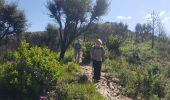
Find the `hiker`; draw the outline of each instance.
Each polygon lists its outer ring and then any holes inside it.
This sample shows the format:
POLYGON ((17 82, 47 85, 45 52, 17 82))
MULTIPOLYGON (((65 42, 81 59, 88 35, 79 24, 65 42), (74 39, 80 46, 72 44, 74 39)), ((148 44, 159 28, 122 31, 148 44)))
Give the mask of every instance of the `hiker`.
POLYGON ((80 59, 81 47, 80 40, 77 40, 77 41, 74 46, 75 52, 75 61, 78 65, 80 63, 80 59))
POLYGON ((92 47, 90 51, 90 55, 92 60, 93 72, 93 82, 95 82, 95 83, 99 81, 100 80, 101 70, 102 63, 104 56, 105 53, 104 48, 103 48, 101 39, 97 39, 96 44, 93 46, 92 47))

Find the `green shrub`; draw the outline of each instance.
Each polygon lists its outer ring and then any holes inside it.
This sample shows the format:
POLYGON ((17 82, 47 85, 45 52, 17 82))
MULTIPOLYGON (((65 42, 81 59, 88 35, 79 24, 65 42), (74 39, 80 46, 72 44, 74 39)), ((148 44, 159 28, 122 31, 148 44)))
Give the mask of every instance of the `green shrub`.
POLYGON ((116 35, 113 36, 112 34, 111 37, 110 35, 106 42, 106 45, 108 49, 112 54, 113 51, 115 55, 118 56, 121 54, 120 47, 123 41, 120 36, 116 35))
POLYGON ((92 40, 92 42, 86 42, 82 48, 83 54, 83 56, 82 63, 87 64, 89 64, 91 60, 90 53, 90 51, 91 47, 95 44, 92 40))
MULTIPOLYGON (((166 91, 165 100, 170 100, 170 88, 168 84, 166 91)), ((168 83, 170 83, 169 81, 168 83)))
POLYGON ((123 87, 124 87, 122 91, 123 94, 128 96, 134 99, 140 98, 146 100, 152 100, 154 98, 156 100, 163 98, 165 98, 166 92, 166 84, 167 84, 165 79, 164 78, 164 74, 163 76, 160 72, 160 69, 158 65, 153 64, 154 65, 150 65, 152 66, 148 68, 144 67, 140 67, 132 66, 121 68, 118 73, 118 76, 123 87))
POLYGON ((130 68, 131 67, 132 67, 131 65, 128 69, 128 67, 126 67, 120 70, 119 74, 118 75, 118 76, 120 80, 120 82, 124 88, 122 90, 122 94, 126 95, 134 99, 137 99, 138 95, 142 92, 140 92, 141 90, 142 78, 143 78, 140 73, 141 72, 139 72, 135 69, 134 71, 134 68, 130 68))
POLYGON ((74 49, 68 49, 65 54, 65 57, 63 61, 65 63, 72 62, 73 61, 75 56, 74 51, 74 49))
POLYGON ((2 65, 6 62, 11 60, 12 59, 11 52, 10 51, 6 51, 6 52, 1 54, 0 57, 0 64, 2 64, 2 65))
POLYGON ((20 43, 22 44, 21 45, 17 52, 14 52, 13 55, 13 61, 10 62, 3 65, 4 70, 2 76, 4 88, 5 86, 9 94, 6 94, 10 97, 14 99, 26 100, 38 98, 40 94, 42 94, 46 92, 52 85, 56 84, 57 78, 59 76, 59 72, 58 72, 60 65, 56 58, 56 54, 52 52, 48 49, 47 48, 43 48, 35 47, 29 48, 29 44, 24 41, 20 43))
POLYGON ((67 64, 63 65, 63 68, 59 70, 61 71, 58 72, 62 73, 60 75, 62 76, 58 77, 58 84, 65 84, 69 83, 76 82, 78 81, 80 76, 82 75, 82 71, 80 67, 81 66, 77 66, 79 65, 72 63, 74 62, 70 62, 67 64))
MULTIPOLYGON (((72 62, 58 62, 57 58, 57 54, 53 52, 46 48, 33 47, 29 47, 29 44, 24 41, 23 41, 18 51, 12 53, 11 60, 7 62, 1 67, 0 68, 0 89, 5 89, 5 92, 7 96, 8 97, 3 99, 20 100, 38 100, 40 95, 47 95, 49 99, 50 98, 59 98, 59 100, 67 99, 68 100, 73 99, 88 100, 86 99, 93 100, 104 100, 104 99, 96 90, 94 86, 94 85, 88 83, 87 78, 83 76, 82 71, 79 65, 75 64, 72 62), (84 84, 83 82, 81 78, 86 78, 86 82, 84 84), (78 83, 81 81, 83 83, 78 83), (48 92, 49 94, 46 93, 48 92)), ((70 55, 72 54, 71 52, 70 55)))
POLYGON ((105 100, 105 98, 103 97, 96 91, 95 86, 89 83, 90 84, 66 84, 62 86, 58 92, 59 92, 57 98, 55 99, 60 100, 105 100))
POLYGON ((169 78, 170 78, 170 68, 168 68, 166 72, 166 77, 169 78))
POLYGON ((128 62, 131 64, 141 64, 141 60, 139 56, 140 51, 139 50, 135 50, 131 53, 130 54, 128 57, 128 62))
POLYGON ((102 70, 108 71, 107 72, 111 75, 117 75, 118 73, 119 71, 120 73, 120 70, 128 66, 128 63, 125 59, 121 58, 119 59, 115 59, 109 60, 111 59, 106 59, 103 64, 102 70))
POLYGON ((151 99, 153 95, 155 95, 159 98, 163 98, 165 97, 165 93, 166 81, 164 78, 164 76, 162 74, 158 73, 157 68, 158 67, 153 66, 150 68, 146 70, 148 71, 144 74, 143 87, 143 91, 142 89, 143 95, 146 99, 151 99))

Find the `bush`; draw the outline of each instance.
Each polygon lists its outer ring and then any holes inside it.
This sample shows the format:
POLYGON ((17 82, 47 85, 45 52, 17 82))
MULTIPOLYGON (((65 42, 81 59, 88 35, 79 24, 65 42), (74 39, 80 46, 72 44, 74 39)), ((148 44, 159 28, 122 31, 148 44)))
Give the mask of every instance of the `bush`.
POLYGON ((128 62, 124 59, 122 58, 120 59, 111 59, 113 60, 106 59, 103 64, 102 70, 106 71, 111 75, 117 75, 119 71, 120 73, 121 69, 122 69, 128 66, 128 62))
POLYGON ((86 42, 83 47, 82 49, 83 53, 83 56, 82 63, 87 64, 89 64, 91 60, 90 53, 90 51, 91 47, 95 44, 92 40, 92 42, 86 42))
POLYGON ((64 68, 60 69, 60 73, 62 73, 60 75, 62 76, 58 77, 58 82, 56 83, 61 84, 65 84, 75 82, 77 82, 82 74, 82 70, 81 70, 80 66, 77 66, 79 65, 72 63, 74 62, 70 62, 67 64, 63 65, 63 67, 64 68))
POLYGON ((165 93, 166 81, 164 78, 165 77, 161 74, 157 72, 159 72, 159 70, 157 66, 153 66, 150 68, 146 70, 148 71, 144 74, 143 87, 143 93, 145 98, 147 99, 151 99, 153 95, 155 95, 159 98, 163 98, 165 97, 165 93))
POLYGON ((170 66, 169 66, 165 68, 165 76, 168 78, 170 78, 170 66))
POLYGON ((66 60, 63 62, 58 62, 57 55, 57 53, 55 53, 46 48, 34 47, 30 47, 29 44, 24 41, 23 41, 17 51, 9 53, 9 59, 5 61, 3 65, 0 64, 0 97, 1 99, 18 100, 38 100, 40 95, 44 95, 48 97, 53 99, 60 98, 59 100, 68 99, 79 99, 84 100, 88 99, 93 100, 97 100, 99 99, 104 100, 104 98, 97 92, 95 88, 96 87, 89 83, 88 84, 88 80, 86 76, 83 76, 82 71, 79 65, 75 64, 72 62, 67 62, 71 60, 71 58, 70 58, 73 53, 69 51, 67 57, 70 60, 66 60))
POLYGON ((141 64, 141 60, 139 56, 140 51, 138 50, 134 50, 133 53, 131 53, 128 57, 128 62, 131 64, 141 64))
MULTIPOLYGON (((170 100, 170 87, 168 86, 167 85, 166 97, 165 95, 165 100, 170 100)), ((169 81, 169 83, 170 83, 170 82, 169 81)))
POLYGON ((159 70, 157 66, 153 66, 149 68, 137 68, 133 67, 129 68, 125 68, 121 69, 120 73, 119 74, 119 79, 121 80, 121 84, 122 84, 124 88, 123 90, 123 94, 127 95, 135 99, 140 98, 147 100, 152 100, 153 98, 158 99, 165 98, 166 92, 166 80, 165 80, 163 75, 159 73, 159 70))
POLYGON ((58 72, 60 65, 58 61, 56 59, 56 54, 50 51, 49 49, 45 48, 33 47, 29 49, 29 44, 24 41, 20 43, 22 44, 21 45, 17 52, 12 53, 13 55, 13 61, 7 63, 3 65, 4 70, 2 76, 3 87, 7 87, 6 88, 9 94, 5 94, 7 95, 12 99, 21 100, 38 99, 40 94, 42 94, 46 92, 52 85, 56 84, 57 78, 59 76, 59 72, 58 72))
POLYGON ((110 35, 106 42, 106 45, 109 51, 112 53, 114 52, 115 56, 119 56, 121 54, 120 47, 123 42, 123 41, 120 36, 116 35, 113 36, 112 34, 111 37, 110 35))
POLYGON ((74 62, 69 62, 68 64, 64 64, 61 70, 60 71, 60 75, 62 76, 58 77, 57 85, 57 89, 49 92, 48 97, 51 100, 51 99, 58 100, 105 100, 96 90, 95 86, 87 81, 87 77, 83 75, 81 69, 79 65, 72 63, 74 62))
POLYGON ((89 83, 90 84, 66 84, 61 87, 59 91, 58 95, 56 99, 59 100, 105 100, 105 98, 103 97, 96 91, 95 86, 89 83))
POLYGON ((73 61, 75 56, 74 51, 74 49, 68 49, 65 53, 65 57, 63 61, 64 63, 71 62, 73 61))

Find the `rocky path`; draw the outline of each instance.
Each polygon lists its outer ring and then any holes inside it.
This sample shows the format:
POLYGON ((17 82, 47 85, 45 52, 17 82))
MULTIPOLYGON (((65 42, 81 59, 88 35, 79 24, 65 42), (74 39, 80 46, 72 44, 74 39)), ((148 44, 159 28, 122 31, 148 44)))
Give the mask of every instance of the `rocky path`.
MULTIPOLYGON (((108 76, 107 73, 101 72, 101 80, 97 83, 95 83, 95 85, 97 89, 103 96, 107 98, 107 100, 133 100, 131 99, 121 95, 120 92, 121 87, 122 86, 118 85, 119 81, 117 78, 110 79, 106 76, 108 76)), ((88 66, 82 66, 83 70, 84 70, 84 74, 88 77, 91 82, 92 80, 92 67, 88 66)))

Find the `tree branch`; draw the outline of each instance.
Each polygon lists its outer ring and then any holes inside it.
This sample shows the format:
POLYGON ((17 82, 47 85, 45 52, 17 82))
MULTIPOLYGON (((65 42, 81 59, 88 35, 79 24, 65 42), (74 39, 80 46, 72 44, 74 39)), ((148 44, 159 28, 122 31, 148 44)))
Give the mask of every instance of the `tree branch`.
POLYGON ((75 36, 77 37, 78 36, 86 32, 89 28, 94 20, 94 19, 91 18, 90 21, 84 29, 82 27, 82 30, 80 29, 75 36))
POLYGON ((58 11, 58 14, 54 14, 54 17, 57 21, 59 25, 59 29, 60 37, 60 41, 62 44, 63 39, 63 35, 62 28, 63 28, 61 20, 61 13, 62 12, 58 11))
POLYGON ((3 31, 3 35, 0 36, 0 40, 1 40, 7 35, 13 32, 8 32, 10 27, 12 26, 8 26, 4 32, 3 31))

